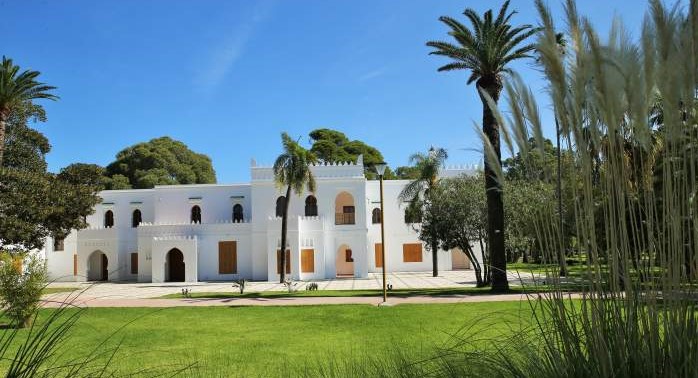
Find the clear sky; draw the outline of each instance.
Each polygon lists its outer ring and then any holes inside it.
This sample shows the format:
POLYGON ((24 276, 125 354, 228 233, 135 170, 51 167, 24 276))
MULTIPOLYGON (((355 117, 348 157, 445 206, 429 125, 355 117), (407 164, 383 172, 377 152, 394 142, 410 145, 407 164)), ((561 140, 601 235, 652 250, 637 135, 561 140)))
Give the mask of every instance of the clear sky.
MULTIPOLYGON (((37 127, 49 137, 53 151, 46 157, 53 172, 75 161, 107 165, 118 151, 131 144, 168 135, 211 157, 220 183, 249 182, 250 158, 269 165, 280 152, 280 131, 287 131, 307 145, 307 132, 322 127, 337 129, 378 148, 391 166, 407 165, 408 155, 434 145, 449 149, 449 164, 476 163, 481 160, 481 143, 472 128, 481 120, 481 105, 473 86, 465 86, 467 73, 436 73, 444 58, 429 56, 425 41, 446 38, 447 27, 436 20, 442 14, 461 18, 466 6, 482 11, 492 7, 498 9, 502 1, 466 0, 337 0, 133 1, 54 1, 0 0, 0 54, 9 56, 22 67, 42 71, 41 80, 58 87, 59 102, 45 104, 49 121, 37 127)), ((620 15, 636 36, 646 8, 645 0, 581 0, 578 6, 604 33, 615 15, 620 15)), ((541 97, 541 108, 546 106, 540 74, 528 63, 514 66, 541 97)), ((538 23, 532 0, 514 0, 511 5, 520 13, 513 18, 514 23, 538 23)), ((554 14, 562 17, 561 1, 551 0, 554 14)), ((549 135, 554 135, 554 126, 548 126, 549 135)))

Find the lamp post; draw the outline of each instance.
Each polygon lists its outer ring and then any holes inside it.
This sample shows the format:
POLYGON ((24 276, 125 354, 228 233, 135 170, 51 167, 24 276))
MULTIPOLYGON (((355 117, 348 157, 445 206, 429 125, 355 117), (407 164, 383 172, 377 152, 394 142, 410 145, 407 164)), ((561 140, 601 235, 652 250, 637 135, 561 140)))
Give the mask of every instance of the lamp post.
POLYGON ((383 289, 383 300, 382 304, 387 306, 386 276, 386 266, 385 249, 386 251, 384 232, 384 215, 383 192, 383 180, 385 171, 387 167, 387 163, 382 162, 375 165, 376 172, 378 173, 380 181, 380 216, 381 238, 381 251, 382 267, 383 289))

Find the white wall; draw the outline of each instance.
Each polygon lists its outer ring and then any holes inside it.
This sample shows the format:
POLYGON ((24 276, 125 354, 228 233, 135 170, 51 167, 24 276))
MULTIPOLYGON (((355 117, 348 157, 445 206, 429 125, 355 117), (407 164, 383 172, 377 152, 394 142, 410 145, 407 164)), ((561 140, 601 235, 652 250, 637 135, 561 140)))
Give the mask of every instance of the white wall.
MULTIPOLYGON (((286 191, 274 185, 272 168, 252 166, 250 184, 224 185, 193 185, 161 186, 146 190, 102 191, 100 195, 103 200, 88 219, 91 228, 74 233, 66 240, 64 252, 53 252, 50 245, 44 250, 52 277, 72 280, 73 252, 78 254, 78 280, 84 280, 89 256, 95 250, 103 251, 109 258, 110 280, 164 281, 164 258, 169 249, 178 248, 185 254, 187 280, 231 280, 241 277, 257 280, 276 280, 276 250, 280 240, 280 219, 275 217, 276 199, 286 191), (218 241, 237 241, 238 274, 218 274, 218 241), (244 223, 232 224, 232 208, 237 202, 244 208, 244 223), (198 205, 202 212, 202 224, 190 224, 191 207, 198 205), (135 209, 140 209, 144 223, 136 228, 132 228, 132 214, 135 209), (114 212, 114 228, 104 229, 104 213, 109 210, 114 212), (131 274, 130 253, 138 253, 138 274, 131 274)), ((322 165, 311 167, 318 186, 313 194, 317 200, 319 217, 305 217, 305 200, 311 193, 291 194, 290 201, 287 243, 291 251, 291 278, 311 280, 336 277, 338 264, 337 255, 340 246, 345 245, 353 251, 353 272, 355 277, 366 277, 368 272, 381 271, 375 265, 374 243, 380 243, 380 225, 371 223, 372 209, 379 206, 379 182, 365 180, 362 165, 342 164, 338 165, 322 165), (341 192, 350 193, 354 200, 355 224, 335 224, 335 214, 343 210, 335 208, 335 200, 341 192), (302 273, 300 254, 305 247, 314 249, 314 272, 302 273)), ((397 201, 398 194, 409 181, 385 181, 385 195, 386 265, 389 271, 431 271, 431 253, 423 248, 422 262, 408 263, 403 261, 403 244, 420 242, 412 226, 404 223, 404 206, 397 201)), ((440 270, 451 269, 451 252, 439 251, 440 270)), ((449 170, 450 175, 456 174, 458 170, 449 170)))
POLYGON ((55 251, 53 248, 53 238, 48 238, 45 243, 44 250, 45 261, 46 261, 50 281, 75 281, 78 277, 74 275, 73 262, 73 255, 77 253, 77 232, 72 232, 64 239, 64 249, 61 251, 55 251))
MULTIPOLYGON (((397 199, 402 189, 409 181, 405 180, 384 180, 384 215, 385 221, 386 267, 387 271, 432 271, 432 252, 427 250, 426 245, 422 247, 423 253, 421 262, 403 262, 403 244, 421 243, 415 230, 413 225, 404 222, 404 213, 407 203, 402 203, 397 199)), ((369 271, 375 272, 382 271, 382 268, 376 268, 375 260, 374 245, 381 242, 380 224, 372 224, 371 220, 372 210, 380 207, 380 197, 379 180, 367 181, 367 208, 366 215, 368 219, 369 271)), ((450 252, 440 250, 438 256, 440 270, 451 270, 451 259, 450 252)))

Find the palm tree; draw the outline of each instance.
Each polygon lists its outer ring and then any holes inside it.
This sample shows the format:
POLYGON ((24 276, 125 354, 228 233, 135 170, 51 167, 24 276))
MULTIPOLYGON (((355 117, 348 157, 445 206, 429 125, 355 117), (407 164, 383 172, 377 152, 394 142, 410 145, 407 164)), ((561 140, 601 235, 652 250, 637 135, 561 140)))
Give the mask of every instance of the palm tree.
MULTIPOLYGON (((429 195, 436 185, 438 180, 438 173, 448 156, 446 151, 442 148, 438 148, 430 147, 428 154, 416 153, 410 157, 410 163, 415 165, 418 177, 405 186, 399 195, 399 201, 409 201, 411 207, 419 207, 417 204, 424 202, 429 202, 429 195)), ((438 277, 438 240, 432 237, 430 248, 432 252, 433 272, 434 277, 438 277)))
POLYGON ((2 167, 5 141, 5 131, 7 122, 13 110, 22 103, 36 99, 47 99, 54 100, 59 98, 49 92, 56 87, 49 86, 35 80, 41 72, 26 70, 19 74, 19 66, 14 65, 12 60, 3 56, 0 66, 0 167, 2 167))
POLYGON ((504 238, 504 212, 501 185, 496 176, 496 169, 491 164, 498 164, 501 168, 501 159, 499 131, 500 127, 494 114, 488 103, 488 98, 497 104, 503 87, 504 74, 511 73, 511 69, 506 66, 513 61, 530 57, 537 45, 523 43, 539 30, 530 25, 512 26, 509 21, 516 12, 508 12, 509 1, 506 0, 495 19, 491 9, 484 13, 484 17, 480 17, 475 10, 468 8, 463 13, 472 25, 471 30, 451 17, 443 16, 438 19, 452 29, 448 32, 458 44, 441 41, 429 41, 426 45, 435 49, 429 54, 449 57, 453 61, 441 67, 437 71, 470 70, 470 75, 466 84, 475 83, 483 105, 483 116, 482 129, 497 158, 497 162, 485 160, 485 184, 487 196, 488 220, 488 246, 490 250, 493 269, 492 290, 508 290, 508 284, 506 274, 506 260, 504 238))
POLYGON ((297 142, 291 139, 287 133, 283 132, 281 136, 282 137, 283 153, 278 156, 274 164, 273 169, 276 184, 280 188, 286 188, 285 202, 282 216, 281 239, 280 268, 280 283, 285 283, 286 252, 287 222, 291 191, 293 190, 296 194, 300 196, 306 188, 309 192, 315 192, 315 180, 310 168, 311 164, 316 162, 317 160, 314 154, 300 146, 297 142))

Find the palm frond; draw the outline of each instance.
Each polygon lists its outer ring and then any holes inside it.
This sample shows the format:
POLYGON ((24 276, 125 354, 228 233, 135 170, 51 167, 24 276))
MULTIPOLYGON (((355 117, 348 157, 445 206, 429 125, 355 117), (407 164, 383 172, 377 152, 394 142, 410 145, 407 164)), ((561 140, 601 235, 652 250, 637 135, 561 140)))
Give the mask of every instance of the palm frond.
POLYGON ((426 45, 435 49, 428 54, 444 56, 454 60, 438 68, 438 72, 457 70, 471 70, 467 83, 469 84, 484 77, 498 77, 508 70, 507 64, 513 61, 530 57, 529 53, 535 49, 535 44, 521 45, 540 30, 527 24, 516 26, 510 24, 511 17, 517 12, 509 11, 509 1, 506 0, 494 18, 492 10, 486 11, 482 17, 475 10, 468 8, 462 13, 471 24, 468 28, 457 20, 447 16, 443 16, 438 19, 451 29, 448 34, 455 40, 455 44, 443 41, 430 41, 426 45))

